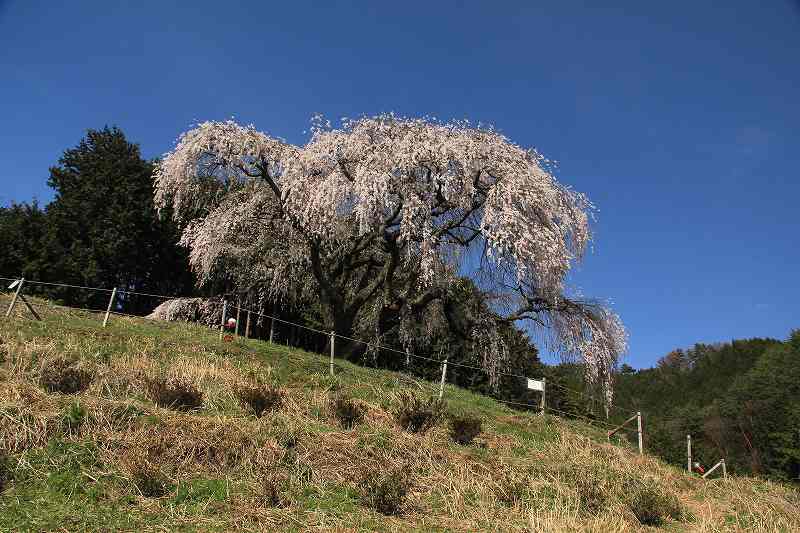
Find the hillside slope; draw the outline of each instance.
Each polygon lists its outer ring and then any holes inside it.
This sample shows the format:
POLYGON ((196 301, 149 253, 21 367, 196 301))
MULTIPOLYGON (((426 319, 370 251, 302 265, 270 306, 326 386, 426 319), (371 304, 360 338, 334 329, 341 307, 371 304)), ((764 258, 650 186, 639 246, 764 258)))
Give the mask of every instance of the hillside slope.
POLYGON ((660 461, 605 442, 599 431, 574 421, 516 412, 485 397, 447 386, 445 393, 448 413, 481 417, 484 431, 470 446, 452 442, 444 419, 424 435, 401 429, 392 414, 402 404, 404 390, 422 397, 433 393, 433 386, 396 373, 372 370, 337 361, 336 378, 328 377, 328 361, 323 357, 257 341, 222 342, 209 328, 115 316, 104 330, 97 315, 40 306, 43 322, 31 321, 21 307, 0 326, 0 530, 259 531, 635 531, 655 528, 671 531, 800 531, 800 495, 788 486, 747 478, 700 480, 660 461), (283 401, 258 417, 238 399, 249 390, 277 391, 283 401), (332 401, 351 398, 366 414, 352 429, 344 429, 332 401), (172 397, 173 408, 160 407, 151 400, 165 398, 165 388, 180 383, 186 395, 172 397), (203 394, 198 408, 181 410, 174 407, 192 402, 193 388, 203 394))

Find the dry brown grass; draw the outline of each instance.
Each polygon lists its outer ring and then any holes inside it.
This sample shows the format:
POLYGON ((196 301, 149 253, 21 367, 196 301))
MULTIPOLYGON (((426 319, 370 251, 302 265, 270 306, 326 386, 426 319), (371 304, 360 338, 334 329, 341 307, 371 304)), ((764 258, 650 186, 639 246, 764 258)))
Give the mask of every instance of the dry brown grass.
MULTIPOLYGON (((255 361, 231 361, 194 342, 175 342, 168 354, 151 339, 135 337, 122 340, 123 354, 109 358, 98 355, 105 339, 88 335, 69 335, 59 340, 17 338, 6 331, 0 338, 0 453, 23 455, 56 437, 69 441, 94 443, 104 464, 147 492, 149 475, 166 483, 179 483, 199 477, 235 480, 239 491, 230 496, 227 523, 230 529, 273 530, 285 528, 329 530, 378 529, 401 531, 420 529, 531 531, 646 531, 637 516, 637 506, 654 494, 663 499, 653 504, 671 531, 800 531, 800 497, 795 489, 748 478, 702 481, 651 458, 578 435, 567 423, 507 413, 501 423, 517 425, 519 432, 499 433, 491 419, 485 420, 480 448, 451 445, 447 428, 437 424, 423 435, 406 432, 395 423, 390 406, 358 400, 365 411, 364 422, 351 431, 340 428, 331 409, 331 394, 322 388, 282 387, 282 405, 267 417, 254 418, 238 402, 236 387, 255 386, 254 374, 271 380, 271 366, 255 361), (88 389, 73 396, 47 394, 38 384, 43 365, 57 357, 72 358, 92 367, 94 379, 88 389), (378 472, 403 472, 407 490, 396 516, 384 517, 359 503, 364 480, 378 472), (156 377, 185 380, 204 394, 202 410, 182 413, 156 406, 147 399, 146 382, 156 377), (326 513, 324 505, 308 506, 311 496, 318 502, 348 497, 362 509, 357 513, 326 513), (77 398, 88 414, 79 430, 64 431, 63 414, 77 398)), ((154 513, 176 512, 154 488, 152 497, 139 505, 154 513)), ((197 526, 202 520, 179 516, 175 519, 197 526)))

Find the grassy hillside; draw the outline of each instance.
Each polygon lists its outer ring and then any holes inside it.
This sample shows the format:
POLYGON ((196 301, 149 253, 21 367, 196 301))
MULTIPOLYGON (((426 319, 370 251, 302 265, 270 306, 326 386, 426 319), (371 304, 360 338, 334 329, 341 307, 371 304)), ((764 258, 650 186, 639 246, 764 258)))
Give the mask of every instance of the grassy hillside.
POLYGON ((105 330, 96 315, 42 308, 43 323, 26 319, 21 305, 13 319, 0 321, 0 531, 94 530, 185 531, 479 531, 632 531, 654 529, 670 531, 800 531, 800 495, 789 487, 749 478, 703 481, 654 459, 604 442, 604 434, 577 422, 516 412, 487 398, 448 386, 445 391, 448 414, 481 417, 484 431, 471 445, 456 444, 449 435, 447 417, 425 434, 402 430, 394 416, 407 391, 425 398, 435 387, 395 373, 372 370, 337 361, 337 378, 329 378, 326 358, 257 341, 220 342, 215 333, 202 327, 114 317, 105 330), (259 417, 242 399, 248 392, 266 401, 282 399, 259 417), (349 411, 363 410, 364 420, 348 430, 342 425, 349 411), (178 384, 185 394, 164 402, 169 388, 178 384), (199 399, 197 409, 178 409, 199 399), (332 401, 340 399, 339 417, 332 401), (83 389, 71 395, 56 391, 83 389))

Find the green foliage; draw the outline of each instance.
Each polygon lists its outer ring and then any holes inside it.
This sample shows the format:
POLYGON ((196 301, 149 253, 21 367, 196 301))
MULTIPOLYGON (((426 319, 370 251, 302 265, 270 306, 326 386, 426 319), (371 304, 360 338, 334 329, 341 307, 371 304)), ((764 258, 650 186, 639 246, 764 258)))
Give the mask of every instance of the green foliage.
POLYGON ((77 434, 85 422, 89 412, 80 403, 76 402, 69 405, 62 417, 62 424, 66 434, 77 434))
POLYGON ((726 344, 712 345, 699 344, 688 350, 675 350, 660 360, 655 368, 619 373, 616 377, 616 399, 620 404, 633 406, 646 412, 646 448, 674 464, 684 466, 686 459, 686 434, 692 434, 694 459, 708 467, 724 457, 729 470, 734 473, 753 474, 781 480, 796 480, 800 478, 800 344, 797 332, 793 332, 786 342, 767 339, 736 340, 726 344))
POLYGON ((400 427, 409 432, 423 434, 436 425, 443 415, 445 410, 445 402, 435 397, 423 397, 407 391, 401 391, 396 397, 396 404, 392 413, 396 421, 400 427))
MULTIPOLYGON (((192 282, 185 251, 177 246, 179 231, 167 212, 157 213, 153 204, 153 163, 142 159, 138 146, 129 142, 118 128, 90 130, 76 147, 65 151, 55 166, 51 167, 48 185, 55 190, 55 199, 42 211, 35 202, 30 205, 16 205, 0 210, 0 232, 4 237, 0 246, 0 270, 3 274, 24 275, 30 279, 102 287, 114 286, 161 294, 185 293, 192 289, 192 282)), ((65 288, 32 286, 27 291, 38 291, 69 304, 96 308, 106 306, 108 294, 65 288)), ((123 304, 126 312, 138 313, 152 310, 153 302, 126 295, 123 304)))

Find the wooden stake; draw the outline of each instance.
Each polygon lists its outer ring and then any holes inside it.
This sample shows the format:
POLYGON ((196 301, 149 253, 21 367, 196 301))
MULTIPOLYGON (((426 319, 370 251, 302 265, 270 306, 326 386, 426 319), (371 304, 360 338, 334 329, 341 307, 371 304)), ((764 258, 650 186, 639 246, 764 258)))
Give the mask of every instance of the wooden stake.
POLYGON ((271 318, 270 332, 269 339, 269 343, 272 344, 273 342, 274 335, 274 331, 275 319, 271 318))
POLYGON ((245 335, 246 338, 250 338, 251 330, 251 312, 248 308, 247 313, 247 317, 245 335))
POLYGON ((25 279, 21 278, 18 282, 16 286, 16 290, 11 302, 6 312, 5 316, 8 317, 10 316, 22 289, 25 279))
POLYGON ((41 318, 35 310, 27 300, 23 294, 20 294, 19 297, 25 305, 29 311, 36 319, 36 320, 40 321, 42 320, 41 318))
POLYGON ((239 325, 241 310, 241 298, 240 296, 237 300, 237 305, 236 322, 235 335, 239 337, 239 325))
POLYGON ((443 395, 445 381, 448 361, 446 358, 443 363, 442 369, 442 373, 440 382, 439 395, 438 394, 439 399, 442 399, 443 395))
POLYGON ((224 334, 225 320, 227 312, 227 300, 223 300, 223 307, 221 320, 220 327, 220 331, 219 336, 220 340, 223 338, 224 334))
POLYGON ((333 376, 334 374, 334 367, 335 345, 335 334, 332 330, 330 333, 330 375, 333 376))
POLYGON ((642 419, 641 412, 637 412, 636 416, 637 420, 637 425, 638 441, 639 451, 640 455, 643 454, 643 438, 642 419))
POLYGON ((117 290, 115 286, 112 291, 112 294, 109 301, 103 322, 102 328, 108 327, 107 325, 113 304, 115 301, 117 290))
POLYGON ((540 412, 543 416, 544 415, 546 411, 546 378, 543 377, 541 381, 542 381, 542 391, 540 405, 540 412))
POLYGON ((692 450, 691 435, 687 434, 687 470, 690 474, 692 471, 692 450))

